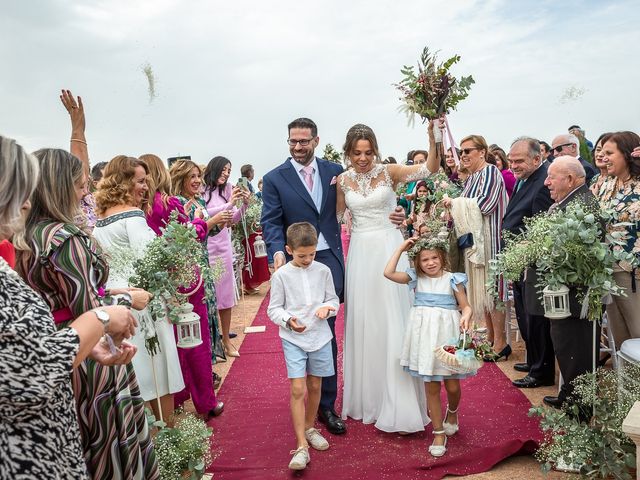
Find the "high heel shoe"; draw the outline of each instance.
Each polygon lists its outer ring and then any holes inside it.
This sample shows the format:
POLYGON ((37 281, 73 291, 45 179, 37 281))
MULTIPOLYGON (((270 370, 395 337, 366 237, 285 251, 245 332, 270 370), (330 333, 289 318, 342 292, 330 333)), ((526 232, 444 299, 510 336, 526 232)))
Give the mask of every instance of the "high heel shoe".
MULTIPOLYGON (((447 438, 446 434, 444 430, 440 430, 436 431, 432 431, 434 435, 444 435, 444 445, 435 445, 433 444, 429 446, 428 450, 430 454, 434 457, 441 457, 445 454, 447 450, 446 446, 447 442, 447 438)), ((434 440, 435 442, 435 437, 434 440)))
POLYGON ((506 361, 512 353, 512 347, 508 344, 498 353, 494 352, 490 354, 484 356, 483 359, 486 362, 495 362, 499 361, 499 360, 504 357, 506 361))
POLYGON ((237 349, 230 344, 224 344, 223 347, 224 347, 225 355, 228 357, 240 357, 240 355, 237 349))
POLYGON ((446 412, 443 424, 443 430, 447 436, 451 436, 455 434, 459 431, 459 419, 457 419, 457 423, 453 424, 446 421, 449 413, 457 414, 459 407, 453 411, 447 406, 446 412))

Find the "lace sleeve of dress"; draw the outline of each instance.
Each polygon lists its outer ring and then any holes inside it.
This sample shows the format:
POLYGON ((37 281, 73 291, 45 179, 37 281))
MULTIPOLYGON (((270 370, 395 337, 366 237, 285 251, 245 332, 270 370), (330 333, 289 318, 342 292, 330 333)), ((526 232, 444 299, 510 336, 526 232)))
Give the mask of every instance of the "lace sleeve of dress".
POLYGON ((407 174, 402 181, 406 183, 423 179, 429 177, 432 173, 428 168, 426 163, 422 163, 417 170, 407 174))

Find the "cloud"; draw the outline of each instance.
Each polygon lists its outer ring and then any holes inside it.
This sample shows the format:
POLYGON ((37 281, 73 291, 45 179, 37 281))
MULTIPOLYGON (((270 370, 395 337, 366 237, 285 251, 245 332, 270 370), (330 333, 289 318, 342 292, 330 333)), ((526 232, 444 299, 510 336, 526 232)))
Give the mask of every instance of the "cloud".
POLYGON ((231 159, 236 172, 243 163, 254 163, 258 178, 287 157, 286 124, 298 116, 309 116, 319 123, 321 142, 341 146, 348 127, 360 121, 375 129, 383 154, 403 158, 408 150, 427 146, 424 126, 409 127, 398 109, 398 95, 392 84, 399 80, 401 66, 415 63, 425 44, 445 57, 457 53, 463 57, 455 71, 457 75, 472 74, 476 80, 469 97, 450 118, 456 136, 478 133, 505 147, 517 136, 527 134, 547 139, 578 122, 592 138, 605 130, 637 128, 639 107, 633 100, 639 71, 630 48, 640 41, 637 25, 640 15, 632 2, 541 1, 510 2, 505 0, 444 2, 416 0, 286 2, 136 1, 73 1, 12 2, 0 19, 3 74, 0 78, 1 133, 13 136, 32 150, 44 146, 68 146, 68 118, 57 97, 60 88, 69 88, 83 96, 87 110, 87 134, 92 162, 107 160, 120 153, 135 155, 152 151, 163 157, 189 153, 201 164, 219 153, 231 159), (587 90, 579 102, 558 103, 558 99, 571 84, 587 90), (154 69, 156 98, 150 104, 147 80, 140 70, 148 63, 154 69))

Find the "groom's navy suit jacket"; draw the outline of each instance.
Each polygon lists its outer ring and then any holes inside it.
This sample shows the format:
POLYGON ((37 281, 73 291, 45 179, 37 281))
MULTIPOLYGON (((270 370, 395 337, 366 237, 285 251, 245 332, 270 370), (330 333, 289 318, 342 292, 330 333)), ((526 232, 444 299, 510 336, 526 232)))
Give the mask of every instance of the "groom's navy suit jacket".
MULTIPOLYGON (((309 222, 324 236, 336 261, 327 263, 335 278, 344 278, 344 261, 341 237, 341 229, 336 218, 336 180, 343 170, 342 166, 316 157, 318 171, 322 186, 322 200, 319 212, 294 166, 290 158, 264 176, 262 193, 263 205, 261 223, 264 238, 270 257, 279 251, 285 253, 286 229, 292 224, 298 222, 309 222), (336 268, 341 269, 338 276, 334 271, 336 268)), ((336 293, 341 297, 342 285, 335 285, 336 293)))

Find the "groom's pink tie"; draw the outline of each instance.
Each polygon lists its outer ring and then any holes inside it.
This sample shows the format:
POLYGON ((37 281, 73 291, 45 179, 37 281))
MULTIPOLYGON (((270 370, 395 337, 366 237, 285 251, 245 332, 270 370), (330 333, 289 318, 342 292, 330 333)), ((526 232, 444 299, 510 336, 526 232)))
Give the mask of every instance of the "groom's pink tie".
POLYGON ((310 164, 309 166, 303 167, 302 171, 305 182, 308 187, 310 192, 313 190, 313 179, 314 169, 310 164))

